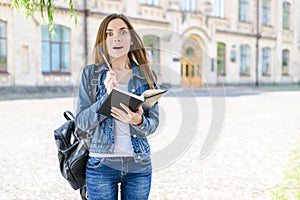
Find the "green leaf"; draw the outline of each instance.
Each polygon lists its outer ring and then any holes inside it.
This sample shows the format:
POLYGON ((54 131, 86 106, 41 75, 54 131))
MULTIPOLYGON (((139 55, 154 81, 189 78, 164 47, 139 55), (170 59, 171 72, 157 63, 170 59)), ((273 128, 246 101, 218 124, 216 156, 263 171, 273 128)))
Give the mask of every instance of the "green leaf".
POLYGON ((18 12, 20 10, 20 6, 18 0, 13 0, 12 8, 13 7, 15 7, 18 12))
POLYGON ((70 16, 72 18, 74 18, 75 24, 77 27, 78 19, 77 21, 77 16, 75 14, 73 4, 73 0, 69 0, 69 4, 70 16))
MULTIPOLYGON (((55 9, 53 4, 53 0, 12 0, 12 7, 13 7, 19 12, 23 12, 26 17, 27 18, 32 17, 38 6, 43 23, 43 25, 45 25, 47 21, 49 25, 49 30, 52 36, 55 34, 54 25, 55 25, 53 16, 54 16, 55 9), (45 14, 47 16, 47 20, 45 18, 45 14), (37 2, 39 2, 39 6, 38 4, 37 2)), ((77 26, 78 22, 77 15, 76 17, 73 4, 73 0, 69 0, 69 4, 70 16, 72 18, 74 18, 75 25, 77 26)))

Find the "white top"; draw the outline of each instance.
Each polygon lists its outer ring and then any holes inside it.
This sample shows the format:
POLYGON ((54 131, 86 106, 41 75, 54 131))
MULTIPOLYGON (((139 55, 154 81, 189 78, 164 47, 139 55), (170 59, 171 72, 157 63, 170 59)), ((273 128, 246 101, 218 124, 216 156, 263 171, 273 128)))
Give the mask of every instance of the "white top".
POLYGON ((133 156, 133 149, 130 135, 129 124, 116 120, 115 121, 115 125, 114 134, 115 150, 114 154, 117 154, 121 156, 133 156))
MULTIPOLYGON (((122 156, 133 156, 133 150, 130 133, 129 124, 116 120, 115 119, 114 135, 115 149, 114 154, 116 154, 122 156)), ((118 84, 118 87, 119 89, 127 91, 127 85, 123 84, 118 84)))
MULTIPOLYGON (((122 122, 115 119, 114 122, 114 141, 115 147, 114 154, 101 154, 100 157, 129 157, 133 156, 133 149, 131 140, 129 124, 127 123, 122 122)), ((127 85, 123 84, 118 84, 118 87, 119 89, 127 91, 127 85)))

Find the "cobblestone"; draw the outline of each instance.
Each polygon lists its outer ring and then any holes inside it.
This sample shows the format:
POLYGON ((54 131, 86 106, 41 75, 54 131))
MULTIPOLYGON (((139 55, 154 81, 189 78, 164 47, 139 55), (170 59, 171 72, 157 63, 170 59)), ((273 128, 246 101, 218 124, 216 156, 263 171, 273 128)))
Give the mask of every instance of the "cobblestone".
MULTIPOLYGON (((288 156, 294 145, 296 135, 300 133, 300 92, 295 91, 291 92, 269 92, 253 94, 242 96, 232 96, 226 98, 226 115, 221 137, 212 153, 205 159, 200 159, 200 151, 205 135, 208 131, 211 120, 212 110, 210 97, 195 97, 199 107, 199 119, 190 119, 199 121, 199 132, 188 150, 174 163, 159 170, 154 167, 152 187, 150 200, 196 199, 219 200, 236 199, 254 199, 261 200, 270 199, 270 190, 283 179, 283 170, 288 160, 288 156)), ((66 110, 73 110, 73 98, 62 98, 60 99, 0 101, 1 120, 0 161, 0 199, 8 200, 17 199, 51 199, 79 200, 79 192, 72 189, 59 173, 57 153, 52 131, 65 121, 61 113, 66 110)), ((180 109, 175 109, 179 105, 176 97, 167 97, 160 101, 161 109, 167 120, 160 125, 159 133, 151 137, 150 141, 153 153, 166 146, 174 139, 180 125, 180 109)))

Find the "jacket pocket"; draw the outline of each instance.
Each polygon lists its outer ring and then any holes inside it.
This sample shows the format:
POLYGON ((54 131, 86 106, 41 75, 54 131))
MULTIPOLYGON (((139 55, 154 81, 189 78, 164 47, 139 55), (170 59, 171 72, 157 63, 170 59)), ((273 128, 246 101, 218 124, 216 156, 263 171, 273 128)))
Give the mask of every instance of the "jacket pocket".
POLYGON ((139 138, 140 149, 142 149, 142 152, 145 153, 149 153, 150 152, 150 148, 147 138, 139 138))
POLYGON ((89 168, 94 169, 99 167, 104 161, 105 157, 101 158, 91 157, 89 157, 87 164, 87 168, 89 168))

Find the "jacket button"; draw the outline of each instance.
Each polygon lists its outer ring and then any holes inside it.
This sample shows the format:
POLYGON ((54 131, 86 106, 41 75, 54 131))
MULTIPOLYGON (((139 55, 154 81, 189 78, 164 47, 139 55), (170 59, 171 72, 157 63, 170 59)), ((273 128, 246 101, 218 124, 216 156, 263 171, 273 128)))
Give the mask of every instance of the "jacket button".
POLYGON ((137 137, 135 133, 133 136, 135 139, 137 137))
POLYGON ((135 91, 134 87, 131 91, 132 91, 133 94, 135 91))
POLYGON ((142 157, 138 156, 136 157, 139 159, 142 157))

